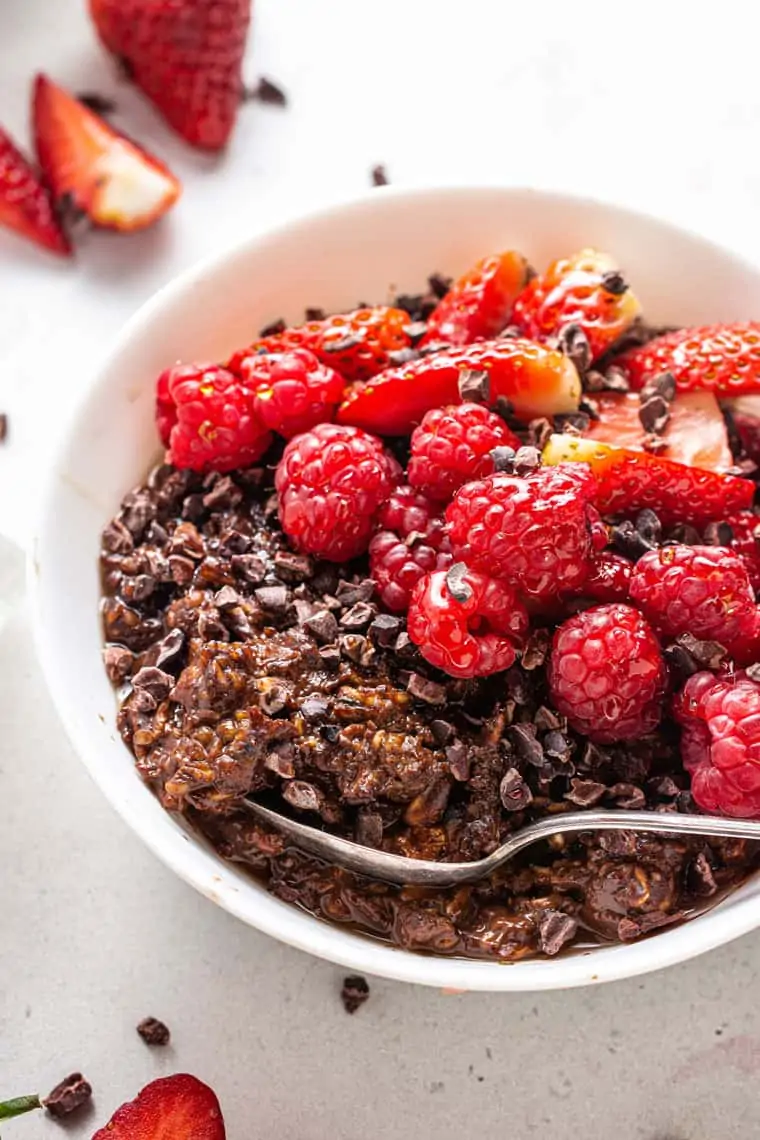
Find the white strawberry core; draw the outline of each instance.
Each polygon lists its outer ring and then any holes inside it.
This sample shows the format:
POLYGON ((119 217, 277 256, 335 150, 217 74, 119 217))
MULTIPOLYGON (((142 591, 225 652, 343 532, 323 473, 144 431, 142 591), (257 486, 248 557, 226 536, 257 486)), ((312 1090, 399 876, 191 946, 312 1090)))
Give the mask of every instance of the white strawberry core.
POLYGON ((96 170, 96 178, 99 185, 93 205, 93 219, 100 224, 128 228, 154 220, 176 196, 176 185, 169 177, 151 165, 128 144, 117 141, 99 161, 96 170))

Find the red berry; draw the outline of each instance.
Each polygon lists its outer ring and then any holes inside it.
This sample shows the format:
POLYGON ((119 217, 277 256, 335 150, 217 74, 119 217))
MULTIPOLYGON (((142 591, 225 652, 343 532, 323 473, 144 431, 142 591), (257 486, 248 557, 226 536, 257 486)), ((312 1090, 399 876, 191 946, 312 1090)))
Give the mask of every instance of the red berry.
POLYGON ((448 502, 457 489, 465 483, 492 473, 494 466, 490 453, 495 447, 504 446, 518 449, 522 444, 500 417, 481 405, 466 403, 429 411, 411 436, 411 456, 407 473, 410 483, 432 498, 448 502))
POLYGON ((188 365, 178 364, 164 370, 157 378, 155 396, 155 411, 156 425, 162 444, 168 448, 171 431, 177 421, 176 405, 170 394, 170 383, 173 377, 183 375, 189 377, 197 375, 199 369, 213 368, 213 365, 188 365))
POLYGON ((720 397, 757 393, 760 388, 760 322, 750 321, 682 329, 661 336, 640 347, 625 353, 615 362, 625 369, 633 388, 641 388, 651 379, 667 371, 674 376, 678 389, 683 392, 708 390, 720 397))
POLYGON ((398 613, 407 610, 413 588, 424 574, 448 569, 453 560, 439 505, 409 486, 402 486, 393 491, 388 501, 381 507, 377 517, 378 531, 372 539, 369 547, 370 573, 377 584, 379 597, 387 608, 398 613))
POLYGON ((667 674, 657 638, 639 611, 625 604, 613 603, 592 608, 567 620, 555 631, 548 671, 549 688, 554 705, 576 731, 598 743, 609 743, 651 733, 660 722, 667 674))
POLYGON ((691 791, 697 805, 705 811, 745 818, 760 818, 760 686, 741 671, 730 678, 702 672, 690 677, 674 701, 674 717, 683 725, 681 750, 684 766, 691 775, 691 791))
POLYGON ((157 417, 160 432, 165 432, 171 420, 170 400, 174 407, 175 421, 171 427, 167 460, 177 466, 200 471, 226 471, 250 465, 260 458, 271 442, 271 436, 252 412, 250 396, 230 372, 216 365, 185 365, 169 369, 170 375, 162 374, 157 385, 157 417))
POLYGON ((294 349, 279 354, 267 355, 255 354, 244 358, 239 365, 238 374, 245 388, 253 394, 253 410, 266 428, 276 432, 288 439, 315 426, 319 423, 332 420, 336 408, 342 397, 344 382, 340 375, 333 369, 321 363, 313 353, 305 349, 294 349))
POLYGON ((622 556, 612 552, 604 551, 594 557, 590 571, 581 588, 581 592, 584 597, 592 598, 601 603, 628 601, 630 585, 633 569, 632 563, 622 556))
POLYGON ((423 343, 443 341, 458 346, 468 344, 480 338, 490 338, 501 332, 508 322, 516 298, 529 279, 530 269, 524 257, 515 251, 507 251, 480 260, 454 284, 430 316, 423 343))
POLYGON ((745 567, 739 557, 724 547, 673 545, 646 552, 636 563, 630 586, 630 596, 661 635, 672 639, 687 632, 702 640, 715 640, 727 646, 747 627, 755 609, 755 599, 745 567))
POLYGON ((274 483, 278 494, 280 520, 284 531, 298 549, 334 561, 344 561, 355 557, 367 550, 377 509, 388 496, 399 475, 398 464, 385 450, 378 439, 358 429, 328 424, 322 424, 288 442, 277 469, 274 483))
POLYGON ((756 590, 760 589, 760 517, 750 511, 741 511, 728 516, 725 521, 731 529, 732 537, 730 544, 731 549, 741 558, 748 572, 752 586, 756 590))
POLYGON ((489 578, 458 563, 447 571, 438 571, 425 576, 416 586, 410 603, 407 624, 408 634, 427 661, 452 676, 464 678, 487 675, 507 669, 514 661, 528 630, 528 615, 510 587, 503 582, 489 578))
POLYGON ((587 337, 593 358, 600 356, 632 323, 640 313, 640 305, 610 257, 592 249, 585 249, 570 257, 553 262, 545 273, 531 280, 515 302, 512 320, 529 337, 540 340, 557 336, 569 324, 577 324, 587 337))
POLYGON ((258 339, 250 346, 234 354, 227 365, 231 370, 237 372, 243 359, 257 353, 281 353, 296 348, 305 348, 312 352, 325 364, 340 373, 346 382, 364 381, 391 365, 389 353, 411 346, 407 329, 411 319, 405 311, 385 306, 376 306, 342 314, 337 314, 258 339))
POLYGON ((609 543, 609 535, 607 526, 602 519, 597 509, 592 504, 588 504, 586 508, 586 514, 590 529, 592 546, 594 551, 598 553, 603 552, 609 543))
POLYGON ((564 465, 559 468, 541 468, 526 478, 500 473, 463 486, 445 512, 455 556, 481 572, 510 581, 527 594, 539 599, 574 590, 583 583, 589 570, 592 545, 586 506, 594 494, 595 482, 588 469, 582 466, 564 465))

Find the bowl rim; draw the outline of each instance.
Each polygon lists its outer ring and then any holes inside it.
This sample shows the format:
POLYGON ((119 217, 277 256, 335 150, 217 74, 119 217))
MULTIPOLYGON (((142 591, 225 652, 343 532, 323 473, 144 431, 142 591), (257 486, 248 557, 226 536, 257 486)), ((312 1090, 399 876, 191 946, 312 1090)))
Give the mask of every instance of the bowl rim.
POLYGON ((140 338, 154 321, 190 293, 197 282, 214 273, 233 257, 254 255, 256 249, 300 226, 337 220, 348 211, 357 213, 390 199, 400 201, 500 194, 507 198, 530 195, 547 204, 583 206, 672 232, 760 279, 760 268, 725 246, 671 220, 596 197, 534 187, 487 183, 379 187, 279 219, 275 224, 256 228, 185 269, 151 295, 128 319, 75 398, 52 451, 34 518, 31 543, 27 555, 27 582, 34 641, 47 686, 70 743, 105 798, 148 848, 183 880, 247 924, 280 941, 351 970, 455 992, 532 991, 569 988, 634 977, 684 961, 733 940, 760 925, 760 901, 751 897, 733 901, 729 908, 718 907, 636 943, 604 945, 546 960, 530 959, 514 962, 429 956, 411 952, 320 919, 287 905, 293 921, 277 918, 277 911, 257 916, 250 892, 215 890, 185 859, 187 835, 174 829, 155 829, 151 819, 120 799, 96 750, 81 733, 58 675, 42 619, 43 590, 38 561, 40 546, 58 493, 56 474, 75 436, 76 428, 116 360, 133 341, 140 338))

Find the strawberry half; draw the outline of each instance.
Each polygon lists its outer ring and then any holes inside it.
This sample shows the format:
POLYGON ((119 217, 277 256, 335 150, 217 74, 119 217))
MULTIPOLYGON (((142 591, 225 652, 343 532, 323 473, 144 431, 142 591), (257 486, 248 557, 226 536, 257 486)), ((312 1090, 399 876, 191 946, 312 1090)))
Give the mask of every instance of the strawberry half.
POLYGON ((191 1075, 179 1074, 152 1081, 138 1095, 136 1099, 121 1106, 114 1114, 108 1124, 94 1133, 93 1140, 225 1140, 226 1134, 220 1106, 216 1096, 210 1088, 191 1075))
POLYGON ((243 361, 248 356, 264 353, 282 353, 294 348, 306 348, 315 354, 321 362, 334 369, 348 382, 366 380, 391 365, 390 353, 409 347, 410 339, 407 330, 410 320, 406 311, 386 306, 376 306, 330 316, 323 319, 288 328, 282 332, 263 337, 233 355, 226 366, 238 375, 243 361))
POLYGON ((645 508, 653 509, 665 525, 685 522, 704 527, 709 521, 723 519, 731 512, 748 508, 752 503, 755 487, 748 479, 689 466, 659 456, 565 434, 553 434, 545 446, 542 458, 544 463, 554 465, 569 461, 587 462, 597 478, 598 486, 595 502, 600 511, 605 514, 629 516, 645 508))
POLYGON ((66 256, 71 254, 71 246, 56 216, 50 194, 8 134, 0 128, 0 223, 33 242, 55 253, 66 256))
POLYGON ((476 340, 494 337, 507 325, 515 300, 530 278, 531 270, 526 260, 521 254, 510 250, 480 260, 451 287, 428 319, 427 330, 422 343, 444 341, 452 345, 463 346, 476 340))
POLYGON ((337 421, 383 435, 408 434, 431 408, 459 402, 459 379, 466 372, 483 373, 480 395, 485 402, 495 405, 501 396, 509 401, 517 417, 524 420, 575 411, 582 391, 578 374, 570 359, 563 354, 527 340, 506 338, 443 351, 385 371, 364 385, 354 385, 338 410, 337 421))
POLYGON ((243 92, 242 65, 250 18, 251 0, 90 0, 90 13, 103 44, 126 68, 130 76, 180 135, 196 147, 217 151, 225 146, 234 127, 243 92))
MULTIPOLYGON (((668 446, 658 455, 687 465, 712 470, 726 470, 734 465, 724 418, 713 394, 707 392, 680 394, 669 404, 670 418, 660 438, 668 446)), ((585 438, 637 451, 646 450, 646 443, 649 438, 639 417, 641 402, 637 394, 605 392, 593 396, 600 415, 583 434, 585 438)))
POLYGON ((667 371, 674 376, 679 391, 713 391, 718 397, 760 393, 760 321, 750 321, 682 329, 665 334, 640 347, 628 351, 615 360, 626 372, 632 387, 641 388, 651 379, 667 371))
POLYGON ((39 161, 56 202, 60 207, 84 212, 95 225, 123 231, 133 231, 150 225, 163 215, 177 200, 181 192, 180 184, 167 167, 117 131, 83 104, 43 75, 36 78, 33 107, 34 132, 39 161))
POLYGON ((600 356, 626 331, 641 312, 640 304, 610 256, 592 249, 584 249, 570 257, 553 262, 544 274, 530 281, 515 302, 512 320, 527 336, 541 340, 555 337, 569 324, 577 324, 586 336, 594 359, 600 356))

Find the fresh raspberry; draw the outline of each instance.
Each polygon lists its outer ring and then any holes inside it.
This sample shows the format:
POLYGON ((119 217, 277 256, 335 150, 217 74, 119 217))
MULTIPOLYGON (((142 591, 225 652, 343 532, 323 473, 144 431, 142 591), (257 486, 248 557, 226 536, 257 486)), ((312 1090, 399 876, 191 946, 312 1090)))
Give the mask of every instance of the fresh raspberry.
POLYGON ((415 587, 409 607, 407 626, 409 635, 427 661, 452 676, 464 678, 489 675, 506 669, 512 665, 528 631, 528 614, 508 585, 467 568, 460 562, 445 571, 437 571, 422 578, 415 587))
POLYGON ((483 573, 508 580, 537 600, 572 591, 582 584, 588 574, 592 545, 587 507, 595 489, 595 481, 587 467, 569 464, 556 468, 541 468, 525 478, 502 473, 463 486, 445 511, 455 557, 483 573))
POLYGON ((312 352, 325 364, 337 371, 348 382, 365 381, 392 364, 389 353, 410 347, 411 342, 407 330, 411 319, 405 311, 387 306, 375 306, 341 314, 337 314, 258 339, 250 346, 234 354, 227 365, 233 372, 237 372, 243 359, 256 353, 281 353, 296 348, 305 348, 312 352))
POLYGON ((652 732, 660 722, 667 674, 657 638, 639 611, 625 604, 613 603, 592 608, 569 619, 556 630, 553 640, 548 672, 549 689, 554 705, 576 731, 598 743, 608 743, 640 736, 652 732))
POLYGON ((760 686, 741 670, 732 677, 718 677, 706 671, 691 676, 674 700, 674 717, 682 726, 681 754, 684 766, 691 776, 691 791, 697 805, 706 811, 744 818, 760 818, 760 686))
POLYGON ((401 471, 394 458, 384 451, 381 441, 359 429, 328 424, 322 424, 288 442, 277 469, 274 483, 278 494, 280 520, 284 531, 298 549, 334 561, 343 561, 356 557, 367 549, 378 507, 387 498, 401 471))
POLYGON ((164 447, 168 447, 172 429, 177 421, 176 405, 170 394, 170 383, 175 375, 191 378, 197 375, 199 369, 212 368, 213 365, 178 364, 164 370, 157 378, 155 394, 155 419, 159 436, 164 447))
POLYGON ((594 551, 599 553, 605 550, 609 543, 609 534, 607 526, 604 522, 598 510, 591 504, 587 504, 586 513, 590 529, 592 546, 594 551))
POLYGON ((174 422, 170 430, 167 460, 177 466, 199 471, 226 471, 248 466, 260 458, 271 442, 271 436, 252 412, 250 396, 230 372, 215 365, 188 365, 172 368, 168 377, 162 373, 157 386, 157 418, 162 436, 169 426, 172 413, 168 403, 173 403, 174 422))
POLYGON ((305 349, 294 349, 280 354, 266 355, 256 354, 246 357, 240 362, 238 374, 244 387, 252 393, 254 411, 265 427, 288 439, 322 422, 331 421, 342 396, 344 385, 342 377, 333 369, 321 363, 313 353, 305 349))
POLYGON ((755 590, 760 590, 760 517, 750 511, 741 511, 728 516, 725 521, 731 529, 732 535, 730 547, 742 560, 747 570, 752 585, 755 590))
POLYGON ((591 598, 601 603, 628 601, 633 567, 632 563, 622 556, 611 551, 605 551, 594 556, 589 573, 580 590, 584 597, 591 598))
POLYGON ((444 501, 450 500, 456 490, 465 483, 492 473, 494 466, 490 453, 495 447, 504 446, 518 449, 522 444, 500 417, 483 406, 471 403, 430 410, 411 436, 411 456, 407 472, 410 483, 432 498, 444 501))
POLYGON ((728 646, 750 623, 755 607, 755 600, 746 569, 740 558, 725 547, 673 545, 649 551, 637 561, 630 585, 630 596, 661 635, 672 639, 687 632, 702 640, 714 640, 728 646))
POLYGON ((524 257, 515 251, 510 250, 481 259, 459 279, 452 286, 430 316, 423 343, 444 341, 452 345, 463 345, 471 343, 477 339, 493 337, 500 332, 508 322, 516 298, 529 279, 531 271, 524 257))
POLYGON ((380 528, 369 545, 370 573, 377 584, 379 597, 387 608, 398 613, 407 610, 412 590, 423 575, 438 570, 447 570, 453 560, 439 505, 409 486, 401 486, 394 491, 378 513, 377 523, 380 528))

